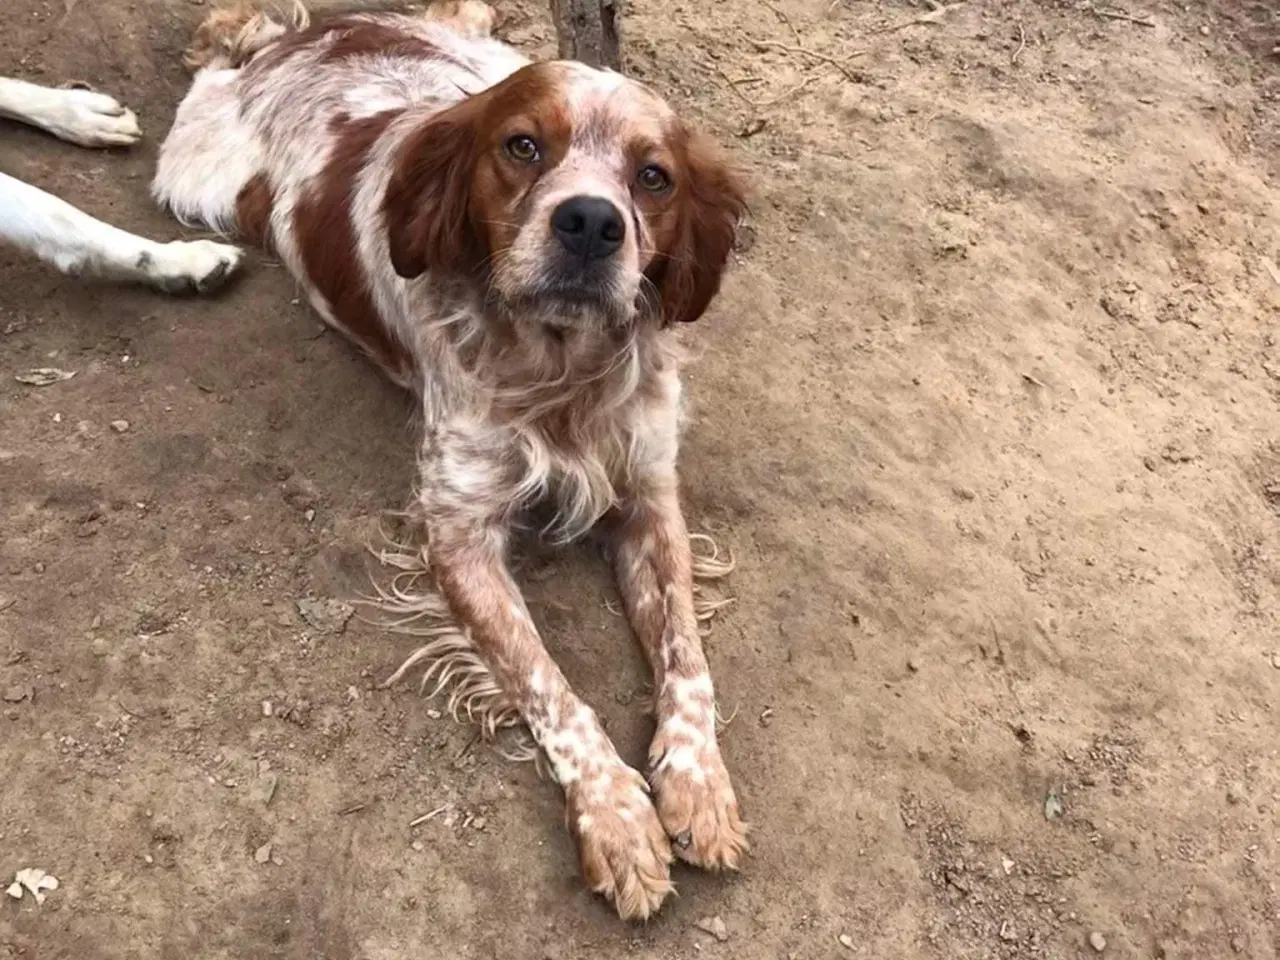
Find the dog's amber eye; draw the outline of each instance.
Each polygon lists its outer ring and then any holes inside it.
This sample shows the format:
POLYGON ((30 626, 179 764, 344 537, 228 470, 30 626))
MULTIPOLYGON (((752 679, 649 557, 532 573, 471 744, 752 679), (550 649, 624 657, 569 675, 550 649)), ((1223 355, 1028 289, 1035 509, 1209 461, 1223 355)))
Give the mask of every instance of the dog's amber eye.
POLYGON ((507 153, 514 159, 522 163, 531 164, 537 162, 541 156, 537 142, 531 137, 527 135, 516 135, 507 140, 505 146, 507 153))
POLYGON ((650 165, 643 168, 638 175, 638 183, 647 191, 656 193, 664 191, 670 187, 671 183, 669 175, 660 166, 650 165))

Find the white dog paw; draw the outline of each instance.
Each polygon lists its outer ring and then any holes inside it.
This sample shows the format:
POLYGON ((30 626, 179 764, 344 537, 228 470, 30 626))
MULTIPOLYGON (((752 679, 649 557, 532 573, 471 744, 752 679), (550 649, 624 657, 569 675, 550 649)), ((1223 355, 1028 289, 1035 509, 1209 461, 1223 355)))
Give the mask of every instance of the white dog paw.
POLYGON ((142 254, 137 264, 148 282, 160 290, 173 295, 207 294, 218 290, 230 280, 242 261, 243 253, 236 247, 210 241, 176 241, 160 245, 158 250, 142 254))
POLYGON ((135 114, 111 96, 85 89, 48 90, 49 98, 42 115, 38 118, 40 125, 61 139, 86 147, 104 147, 127 146, 135 143, 143 136, 135 114))

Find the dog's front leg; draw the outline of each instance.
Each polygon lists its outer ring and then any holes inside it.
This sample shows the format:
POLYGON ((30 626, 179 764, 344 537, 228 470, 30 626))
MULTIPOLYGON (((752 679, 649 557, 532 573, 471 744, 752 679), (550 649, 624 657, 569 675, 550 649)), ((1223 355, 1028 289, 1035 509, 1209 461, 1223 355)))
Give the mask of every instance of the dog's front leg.
POLYGON ((576 695, 543 645, 525 603, 506 565, 507 528, 504 517, 512 501, 499 493, 501 468, 478 455, 484 444, 471 441, 453 443, 423 464, 422 505, 426 514, 429 560, 439 589, 508 700, 515 705, 548 759, 554 776, 565 792, 568 827, 578 840, 583 875, 591 889, 613 900, 621 917, 640 920, 655 912, 672 888, 669 876, 671 846, 651 801, 645 779, 622 761, 594 712, 576 695))
POLYGON ((614 514, 612 528, 616 578, 630 621, 650 663, 654 678, 656 729, 650 750, 649 775, 660 817, 679 857, 702 867, 736 869, 747 845, 736 796, 717 744, 715 702, 712 680, 697 628, 693 594, 692 559, 687 528, 680 509, 675 469, 658 469, 632 482, 614 514))

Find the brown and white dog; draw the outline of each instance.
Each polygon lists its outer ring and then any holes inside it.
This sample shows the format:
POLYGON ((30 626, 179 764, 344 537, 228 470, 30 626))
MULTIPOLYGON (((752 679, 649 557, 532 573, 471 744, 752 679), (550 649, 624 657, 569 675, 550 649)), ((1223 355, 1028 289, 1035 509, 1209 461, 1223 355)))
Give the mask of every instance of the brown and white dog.
POLYGON ((161 152, 153 194, 182 220, 241 234, 276 252, 323 317, 419 399, 422 423, 415 511, 425 525, 425 563, 460 630, 424 651, 456 657, 446 672, 463 673, 492 717, 518 716, 529 727, 564 795, 585 878, 627 918, 647 918, 669 893, 672 855, 711 869, 737 868, 747 844, 737 801, 718 746, 713 686, 697 629, 691 547, 676 488, 681 382, 672 325, 697 320, 717 292, 744 205, 739 181, 706 138, 690 130, 656 94, 628 78, 567 61, 534 63, 488 35, 492 20, 485 4, 441 4, 424 16, 366 14, 286 27, 260 15, 216 14, 201 28, 188 60, 198 71, 161 152), (507 543, 520 510, 541 499, 554 504, 554 533, 567 540, 600 525, 607 533, 627 614, 654 670, 656 725, 646 778, 622 761, 593 710, 576 695, 543 645, 506 561, 507 543))

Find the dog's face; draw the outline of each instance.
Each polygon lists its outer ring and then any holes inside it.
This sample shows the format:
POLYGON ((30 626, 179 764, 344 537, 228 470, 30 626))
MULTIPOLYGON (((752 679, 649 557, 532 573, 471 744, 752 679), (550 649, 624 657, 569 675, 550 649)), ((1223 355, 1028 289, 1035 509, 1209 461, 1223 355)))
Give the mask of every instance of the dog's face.
POLYGON ((527 66, 502 83, 426 120, 403 144, 384 204, 396 272, 410 278, 430 270, 472 275, 488 284, 487 292, 500 308, 536 317, 551 325, 628 324, 639 314, 660 317, 662 323, 696 321, 716 293, 745 204, 740 183, 706 138, 689 130, 656 94, 621 76, 564 61, 527 66))

